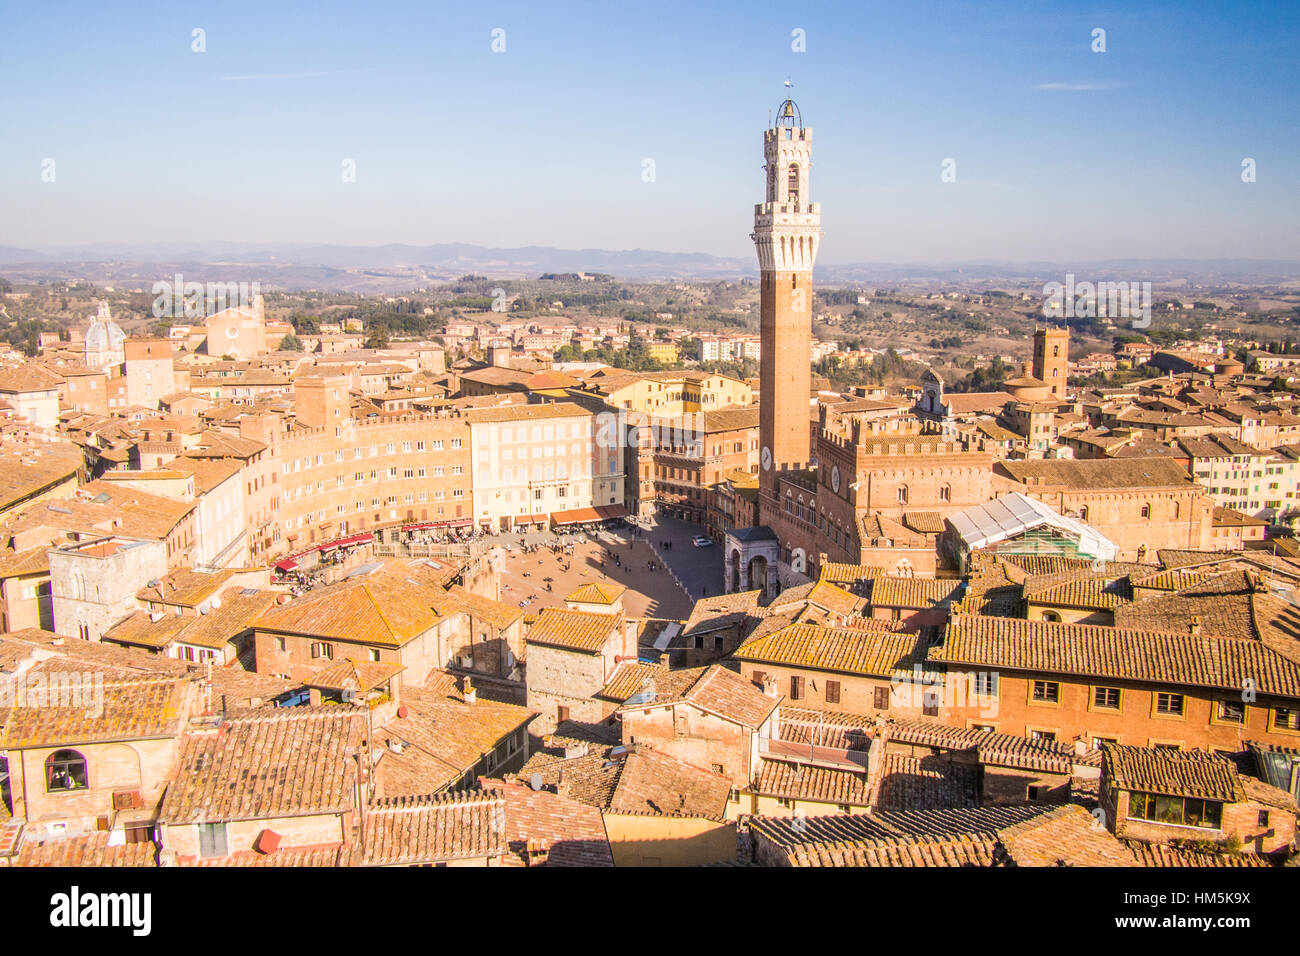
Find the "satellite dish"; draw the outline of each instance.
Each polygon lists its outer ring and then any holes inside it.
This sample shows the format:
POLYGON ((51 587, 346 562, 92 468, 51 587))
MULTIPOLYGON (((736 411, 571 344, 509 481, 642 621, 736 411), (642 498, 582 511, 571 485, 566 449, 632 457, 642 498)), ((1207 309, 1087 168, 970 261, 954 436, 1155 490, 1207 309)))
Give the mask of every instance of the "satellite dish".
POLYGON ((543 784, 543 778, 541 772, 534 772, 530 778, 530 788, 535 791, 541 791, 543 784))

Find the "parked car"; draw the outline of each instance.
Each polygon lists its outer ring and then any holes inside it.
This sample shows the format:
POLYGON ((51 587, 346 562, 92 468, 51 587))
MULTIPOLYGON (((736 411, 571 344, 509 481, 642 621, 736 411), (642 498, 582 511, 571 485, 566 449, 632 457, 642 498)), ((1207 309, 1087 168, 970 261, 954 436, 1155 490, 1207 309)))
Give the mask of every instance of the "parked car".
POLYGON ((693 545, 698 548, 712 546, 714 543, 712 539, 706 536, 695 536, 692 540, 693 545))

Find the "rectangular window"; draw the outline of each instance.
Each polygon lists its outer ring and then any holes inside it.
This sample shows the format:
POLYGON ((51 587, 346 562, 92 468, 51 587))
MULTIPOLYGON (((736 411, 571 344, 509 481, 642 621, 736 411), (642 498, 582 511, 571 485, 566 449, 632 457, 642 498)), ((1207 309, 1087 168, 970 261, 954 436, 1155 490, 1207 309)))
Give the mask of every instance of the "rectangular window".
POLYGON ((890 706, 890 687, 878 686, 874 688, 874 708, 878 711, 888 711, 890 706))
POLYGON ((797 676, 790 677, 790 691, 789 696, 792 701, 797 701, 803 699, 804 695, 804 678, 797 676))
POLYGON ((1217 719, 1223 722, 1241 724, 1245 722, 1245 704, 1239 701, 1225 700, 1217 702, 1217 719))
POLYGON ((1119 688, 1109 687, 1095 687, 1094 692, 1094 707, 1098 709, 1120 710, 1121 693, 1119 688))
POLYGON ((1050 681, 1033 681, 1032 699, 1036 702, 1059 703, 1060 690, 1060 686, 1058 682, 1050 681))
POLYGON ((198 829, 200 853, 201 858, 223 857, 228 855, 227 838, 227 829, 225 823, 214 823, 210 824, 199 824, 198 829))
POLYGON ((996 697, 998 692, 998 672, 974 672, 972 676, 975 695, 991 697, 996 697))
POLYGON ((1183 695, 1170 693, 1157 693, 1156 713, 1164 715, 1182 716, 1184 712, 1184 700, 1183 695))
POLYGON ((825 702, 832 703, 838 704, 840 701, 840 682, 829 680, 825 682, 825 702))
POLYGON ((1300 710, 1282 707, 1278 707, 1274 709, 1274 720, 1275 728, 1296 731, 1300 731, 1300 710))

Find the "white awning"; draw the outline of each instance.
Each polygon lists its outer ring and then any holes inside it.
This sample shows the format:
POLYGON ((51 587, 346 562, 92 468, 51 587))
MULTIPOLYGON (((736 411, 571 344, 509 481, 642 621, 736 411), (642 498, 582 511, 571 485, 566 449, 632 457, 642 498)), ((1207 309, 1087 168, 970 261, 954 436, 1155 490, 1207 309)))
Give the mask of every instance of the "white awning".
POLYGON ((1040 527, 1046 526, 1076 541, 1080 555, 1114 561, 1119 547, 1095 529, 1076 519, 1062 515, 1042 502, 1020 493, 1012 493, 995 500, 968 508, 951 516, 947 520, 967 550, 976 550, 1014 538, 1040 527))

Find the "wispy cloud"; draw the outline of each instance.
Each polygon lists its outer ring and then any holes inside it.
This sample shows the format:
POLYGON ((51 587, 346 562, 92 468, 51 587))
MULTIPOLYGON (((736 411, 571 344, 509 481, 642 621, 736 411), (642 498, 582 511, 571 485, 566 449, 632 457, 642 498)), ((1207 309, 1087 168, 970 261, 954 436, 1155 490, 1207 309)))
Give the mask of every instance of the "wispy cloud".
POLYGON ((1035 89, 1049 91, 1096 91, 1116 89, 1121 87, 1125 84, 1113 81, 1098 81, 1094 82, 1071 83, 1067 82, 1053 82, 1036 84, 1035 89))
POLYGON ((337 70, 333 71, 306 72, 296 73, 273 73, 226 76, 220 77, 224 81, 255 81, 278 80, 311 78, 340 75, 352 73, 363 72, 359 70, 337 70))

